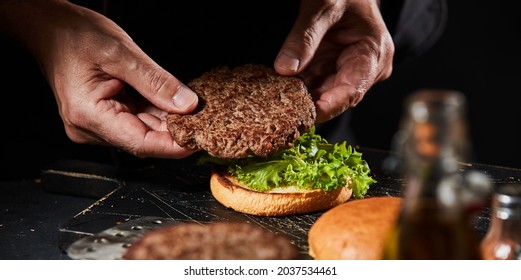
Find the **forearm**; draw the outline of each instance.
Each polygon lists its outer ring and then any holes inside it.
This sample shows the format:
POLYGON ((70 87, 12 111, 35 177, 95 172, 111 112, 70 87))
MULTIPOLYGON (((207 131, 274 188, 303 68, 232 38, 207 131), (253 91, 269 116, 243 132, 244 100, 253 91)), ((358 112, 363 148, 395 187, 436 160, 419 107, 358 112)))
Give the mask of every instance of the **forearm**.
POLYGON ((37 52, 44 47, 45 42, 50 39, 50 32, 53 32, 54 24, 60 17, 58 12, 64 4, 68 5, 67 1, 63 0, 2 0, 0 3, 0 36, 4 36, 18 43, 33 53, 37 52))

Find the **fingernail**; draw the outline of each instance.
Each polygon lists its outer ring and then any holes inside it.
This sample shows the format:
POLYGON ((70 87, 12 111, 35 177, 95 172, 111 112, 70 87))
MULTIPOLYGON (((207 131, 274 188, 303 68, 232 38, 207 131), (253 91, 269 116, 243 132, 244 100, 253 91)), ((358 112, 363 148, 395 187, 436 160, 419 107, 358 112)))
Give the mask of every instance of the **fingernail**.
POLYGON ((279 67, 293 71, 297 71, 298 68, 300 63, 299 59, 296 56, 289 52, 283 51, 285 52, 281 52, 277 58, 277 64, 279 67))
POLYGON ((177 91, 174 95, 172 99, 175 106, 180 109, 185 109, 189 107, 196 102, 198 98, 196 94, 191 90, 185 86, 180 86, 177 91))

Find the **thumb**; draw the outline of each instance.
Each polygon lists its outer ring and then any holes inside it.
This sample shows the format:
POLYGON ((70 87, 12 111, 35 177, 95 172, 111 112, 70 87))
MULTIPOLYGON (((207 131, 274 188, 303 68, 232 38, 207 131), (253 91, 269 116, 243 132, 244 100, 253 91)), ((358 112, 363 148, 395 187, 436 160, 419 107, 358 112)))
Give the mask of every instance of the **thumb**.
POLYGON ((140 55, 133 55, 132 58, 125 58, 118 68, 123 69, 116 69, 114 76, 126 82, 136 90, 149 101, 157 107, 167 112, 184 114, 192 111, 196 108, 198 101, 198 96, 188 87, 167 71, 161 67, 145 54, 140 51, 140 55))
POLYGON ((324 4, 323 1, 307 0, 303 0, 300 5, 300 11, 296 21, 293 26, 275 60, 274 68, 279 73, 283 75, 294 75, 302 71, 311 60, 325 34, 329 29, 333 23, 337 21, 341 16, 340 9, 332 5, 324 4))

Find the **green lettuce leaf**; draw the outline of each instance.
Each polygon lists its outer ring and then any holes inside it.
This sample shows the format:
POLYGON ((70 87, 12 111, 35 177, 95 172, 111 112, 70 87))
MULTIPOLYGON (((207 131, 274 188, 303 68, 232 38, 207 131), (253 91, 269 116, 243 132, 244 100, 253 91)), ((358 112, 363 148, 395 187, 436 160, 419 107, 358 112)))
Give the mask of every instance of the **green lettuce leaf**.
POLYGON ((261 192, 268 191, 276 187, 287 185, 293 185, 302 189, 321 189, 327 191, 336 189, 345 185, 349 177, 352 181, 351 187, 354 199, 364 197, 370 185, 376 182, 370 175, 370 169, 366 161, 362 159, 362 155, 346 142, 331 144, 315 133, 314 126, 309 132, 302 135, 291 148, 278 152, 267 157, 259 157, 253 156, 240 160, 224 160, 208 156, 201 159, 199 163, 212 163, 228 166, 228 172, 233 175, 241 182, 253 189, 261 192))

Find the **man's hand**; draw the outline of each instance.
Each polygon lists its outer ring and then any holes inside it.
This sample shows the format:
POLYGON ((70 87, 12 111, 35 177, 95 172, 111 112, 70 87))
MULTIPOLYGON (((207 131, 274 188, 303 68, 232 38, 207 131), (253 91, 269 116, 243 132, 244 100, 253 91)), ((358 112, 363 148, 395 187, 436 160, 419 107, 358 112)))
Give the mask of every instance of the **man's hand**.
POLYGON ((1 14, 7 16, 0 22, 6 24, 10 34, 16 38, 30 50, 38 62, 55 95, 67 135, 74 142, 113 146, 139 157, 178 158, 186 157, 193 152, 176 144, 167 128, 165 118, 168 113, 189 113, 197 106, 198 100, 197 95, 148 57, 119 26, 101 14, 65 1, 12 1, 2 8, 1 14), (126 83, 138 91, 144 98, 133 99, 123 91, 126 83))
POLYGON ((305 81, 313 96, 317 110, 317 123, 325 122, 337 116, 349 108, 358 104, 372 85, 389 77, 392 71, 392 62, 394 54, 394 44, 380 13, 378 0, 342 0, 338 1, 328 0, 302 0, 298 18, 280 51, 275 63, 275 68, 278 73, 285 75, 300 75, 305 81))

